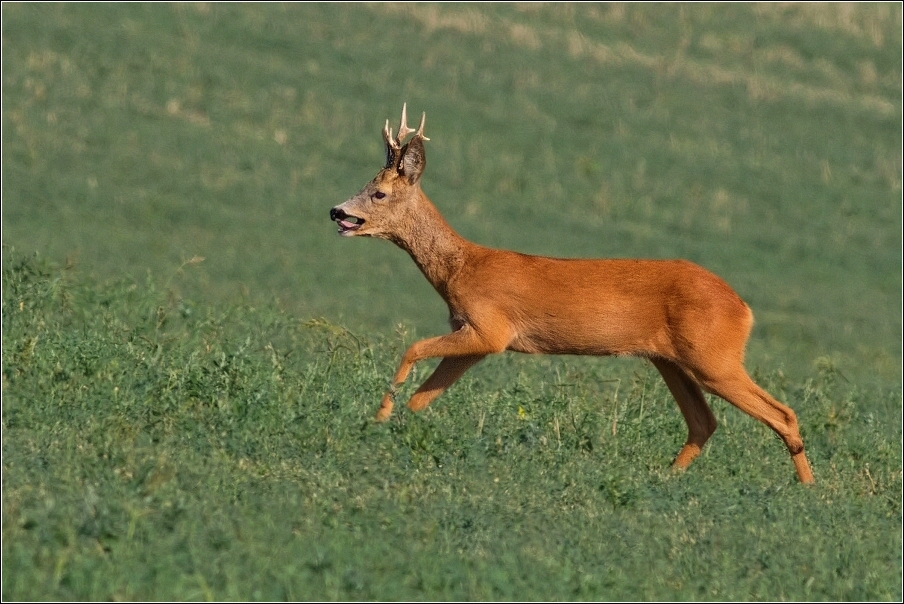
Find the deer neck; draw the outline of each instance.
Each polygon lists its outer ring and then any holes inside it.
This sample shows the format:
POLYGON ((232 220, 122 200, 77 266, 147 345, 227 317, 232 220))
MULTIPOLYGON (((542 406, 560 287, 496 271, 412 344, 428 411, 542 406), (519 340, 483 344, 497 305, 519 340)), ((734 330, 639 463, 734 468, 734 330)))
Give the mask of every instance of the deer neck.
POLYGON ((388 238, 409 254, 426 278, 443 298, 447 298, 448 284, 465 264, 469 242, 456 233, 422 191, 418 191, 418 203, 414 206, 416 211, 410 214, 388 238))

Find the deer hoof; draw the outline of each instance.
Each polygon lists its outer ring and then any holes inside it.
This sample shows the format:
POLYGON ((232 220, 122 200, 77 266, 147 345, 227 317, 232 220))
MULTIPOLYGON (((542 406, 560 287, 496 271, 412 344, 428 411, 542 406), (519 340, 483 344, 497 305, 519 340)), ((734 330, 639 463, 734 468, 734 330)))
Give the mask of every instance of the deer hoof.
POLYGON ((375 421, 380 422, 385 422, 390 418, 393 406, 390 394, 387 394, 382 400, 380 408, 375 416, 375 421))

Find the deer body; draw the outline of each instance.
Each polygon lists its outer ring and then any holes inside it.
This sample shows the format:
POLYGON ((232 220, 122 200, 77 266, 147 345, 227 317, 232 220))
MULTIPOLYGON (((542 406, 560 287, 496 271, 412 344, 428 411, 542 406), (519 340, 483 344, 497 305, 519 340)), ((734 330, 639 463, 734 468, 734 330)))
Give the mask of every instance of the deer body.
POLYGON ((391 415, 396 388, 404 382, 414 364, 423 359, 442 357, 441 363, 407 403, 412 410, 420 411, 486 355, 508 350, 526 353, 641 356, 649 359, 660 372, 688 424, 688 439, 672 465, 683 469, 693 461, 717 426, 702 390, 716 394, 773 429, 787 445, 801 482, 813 482, 794 412, 770 396, 750 379, 743 366, 745 346, 754 320, 750 309, 723 280, 698 265, 681 260, 557 259, 483 247, 461 238, 447 223, 420 188, 419 181, 425 166, 423 124, 407 144, 402 144, 409 130, 404 107, 398 137, 394 140, 387 121, 383 136, 387 146, 387 165, 358 194, 330 211, 343 236, 373 236, 390 240, 408 253, 448 306, 452 333, 415 342, 406 352, 376 415, 381 422, 391 415))

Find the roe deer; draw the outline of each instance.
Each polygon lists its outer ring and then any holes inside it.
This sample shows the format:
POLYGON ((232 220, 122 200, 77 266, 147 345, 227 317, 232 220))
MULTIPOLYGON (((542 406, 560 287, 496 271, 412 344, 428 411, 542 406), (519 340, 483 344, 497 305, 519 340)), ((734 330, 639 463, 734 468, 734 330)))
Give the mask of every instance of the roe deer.
POLYGON ((416 132, 408 127, 405 104, 397 137, 393 138, 388 119, 383 131, 387 154, 384 168, 356 195, 329 211, 342 236, 367 236, 388 239, 407 252, 449 307, 452 333, 415 342, 406 351, 375 418, 380 422, 390 418, 395 391, 406 379, 415 362, 442 356, 442 361, 407 403, 412 412, 422 410, 485 356, 507 350, 529 353, 638 356, 648 358, 661 374, 687 422, 688 438, 672 464, 676 468, 687 468, 716 429, 716 421, 702 390, 719 396, 776 431, 789 450, 801 483, 814 481, 794 412, 756 385, 743 368, 745 346, 753 323, 751 310, 723 280, 699 266, 685 260, 557 259, 488 248, 469 242, 454 231, 422 191, 419 182, 425 168, 424 115, 416 132))

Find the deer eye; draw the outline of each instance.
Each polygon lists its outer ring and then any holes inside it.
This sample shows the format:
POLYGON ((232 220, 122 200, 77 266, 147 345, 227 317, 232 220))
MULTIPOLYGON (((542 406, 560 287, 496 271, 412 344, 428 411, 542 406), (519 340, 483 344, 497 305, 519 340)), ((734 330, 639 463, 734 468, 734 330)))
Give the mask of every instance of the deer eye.
POLYGON ((377 191, 374 195, 375 198, 378 199, 382 199, 386 197, 386 194, 380 191, 377 191))

